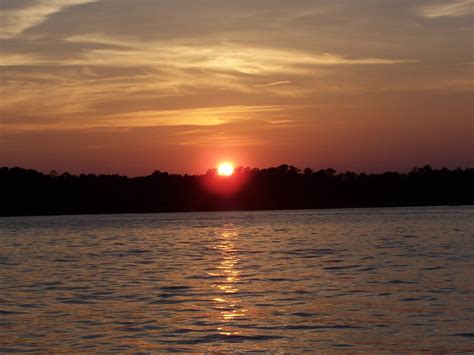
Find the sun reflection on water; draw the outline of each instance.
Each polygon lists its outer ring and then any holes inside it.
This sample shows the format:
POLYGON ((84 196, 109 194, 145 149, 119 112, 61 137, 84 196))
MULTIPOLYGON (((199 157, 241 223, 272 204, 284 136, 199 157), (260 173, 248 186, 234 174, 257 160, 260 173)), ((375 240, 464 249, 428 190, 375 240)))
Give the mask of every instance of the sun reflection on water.
MULTIPOLYGON (((216 267, 219 272, 213 275, 219 277, 219 281, 212 284, 212 287, 219 291, 219 296, 212 299, 215 303, 214 308, 219 310, 219 319, 230 326, 233 319, 244 317, 248 310, 241 306, 241 301, 238 297, 239 290, 238 286, 241 272, 238 267, 240 259, 238 253, 235 242, 238 237, 238 232, 229 227, 218 233, 218 243, 214 248, 220 253, 221 261, 216 267)), ((231 331, 225 327, 218 327, 217 329, 221 335, 236 335, 241 332, 231 331)))

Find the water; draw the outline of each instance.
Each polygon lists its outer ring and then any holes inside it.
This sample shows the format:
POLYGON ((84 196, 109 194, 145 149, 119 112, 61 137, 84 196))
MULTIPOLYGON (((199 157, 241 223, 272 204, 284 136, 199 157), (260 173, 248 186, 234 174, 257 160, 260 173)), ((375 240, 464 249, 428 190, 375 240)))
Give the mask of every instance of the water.
POLYGON ((289 352, 323 350, 451 351, 466 352, 474 350, 474 207, 442 207, 348 210, 201 213, 0 218, 0 351, 91 352, 107 350, 125 352, 282 350, 289 352))

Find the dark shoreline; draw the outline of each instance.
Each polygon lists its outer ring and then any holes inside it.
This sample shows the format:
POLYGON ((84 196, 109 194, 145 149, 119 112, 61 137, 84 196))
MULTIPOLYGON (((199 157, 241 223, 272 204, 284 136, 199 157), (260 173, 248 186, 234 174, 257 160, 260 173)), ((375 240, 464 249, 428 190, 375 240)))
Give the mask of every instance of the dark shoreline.
POLYGON ((162 215, 167 214, 184 214, 203 213, 252 212, 274 212, 278 211, 281 212, 286 211, 290 212, 301 211, 332 211, 353 210, 376 209, 414 208, 425 208, 450 207, 454 208, 459 207, 467 207, 474 206, 474 202, 473 204, 443 205, 408 205, 386 206, 367 206, 345 207, 300 208, 286 209, 256 209, 252 210, 248 209, 244 210, 211 210, 189 211, 170 211, 148 212, 144 211, 130 212, 110 212, 96 213, 54 214, 6 215, 0 215, 0 218, 32 217, 44 217, 67 216, 99 216, 122 215, 137 215, 158 214, 162 215))

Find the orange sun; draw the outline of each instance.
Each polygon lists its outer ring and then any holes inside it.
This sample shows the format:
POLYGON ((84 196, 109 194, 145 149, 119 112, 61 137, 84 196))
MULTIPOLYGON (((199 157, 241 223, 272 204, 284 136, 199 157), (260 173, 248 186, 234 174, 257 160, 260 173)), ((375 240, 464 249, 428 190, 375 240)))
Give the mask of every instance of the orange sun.
POLYGON ((233 164, 226 162, 222 162, 218 167, 218 171, 217 169, 218 175, 225 176, 230 176, 232 175, 234 171, 234 167, 233 164))

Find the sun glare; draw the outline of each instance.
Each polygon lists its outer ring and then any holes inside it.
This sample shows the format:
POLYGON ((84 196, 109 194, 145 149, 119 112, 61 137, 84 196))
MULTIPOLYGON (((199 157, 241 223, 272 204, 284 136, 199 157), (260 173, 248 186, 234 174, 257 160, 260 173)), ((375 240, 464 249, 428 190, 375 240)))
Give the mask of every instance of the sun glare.
POLYGON ((229 176, 233 174, 234 170, 234 168, 233 164, 225 162, 226 163, 221 163, 218 167, 218 174, 222 176, 229 176))

